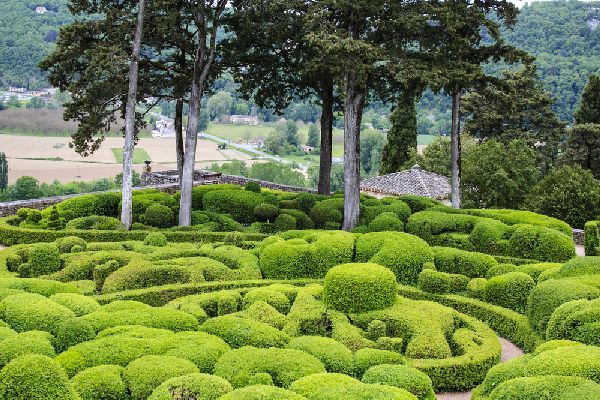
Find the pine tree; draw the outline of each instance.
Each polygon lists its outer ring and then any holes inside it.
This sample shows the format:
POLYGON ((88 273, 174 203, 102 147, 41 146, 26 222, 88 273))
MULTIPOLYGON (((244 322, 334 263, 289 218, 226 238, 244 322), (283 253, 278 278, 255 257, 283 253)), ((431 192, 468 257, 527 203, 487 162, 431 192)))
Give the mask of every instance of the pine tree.
POLYGON ((574 118, 577 124, 586 124, 591 123, 596 124, 600 124, 600 75, 590 75, 588 82, 583 91, 581 101, 578 108, 574 113, 574 118))
POLYGON ((313 147, 314 148, 319 148, 320 133, 316 125, 312 124, 309 128, 308 133, 307 146, 313 147))
POLYGON ((401 170, 410 157, 411 150, 416 150, 417 146, 417 126, 415 102, 414 96, 408 95, 402 97, 390 118, 392 126, 387 136, 387 142, 383 150, 380 174, 387 174, 399 171, 401 170))
POLYGON ((1 152, 0 153, 0 192, 4 192, 7 189, 8 185, 8 162, 5 153, 1 152))

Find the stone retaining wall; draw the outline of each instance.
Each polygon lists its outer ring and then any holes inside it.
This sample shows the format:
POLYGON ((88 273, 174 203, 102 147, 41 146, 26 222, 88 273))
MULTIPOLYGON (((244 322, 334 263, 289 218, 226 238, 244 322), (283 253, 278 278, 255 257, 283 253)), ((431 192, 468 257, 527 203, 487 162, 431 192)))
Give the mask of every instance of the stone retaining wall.
MULTIPOLYGON (((259 183, 265 188, 290 192, 317 192, 313 189, 309 189, 277 184, 238 176, 227 175, 223 175, 216 177, 206 178, 207 171, 201 171, 199 170, 195 172, 195 178, 194 187, 205 184, 224 183, 243 185, 250 181, 255 181, 259 183)), ((0 217, 15 215, 20 208, 44 209, 68 199, 90 193, 68 195, 0 203, 0 217)), ((159 173, 143 174, 142 176, 143 186, 135 189, 148 189, 153 188, 173 195, 179 189, 177 171, 172 171, 164 171, 159 173)))

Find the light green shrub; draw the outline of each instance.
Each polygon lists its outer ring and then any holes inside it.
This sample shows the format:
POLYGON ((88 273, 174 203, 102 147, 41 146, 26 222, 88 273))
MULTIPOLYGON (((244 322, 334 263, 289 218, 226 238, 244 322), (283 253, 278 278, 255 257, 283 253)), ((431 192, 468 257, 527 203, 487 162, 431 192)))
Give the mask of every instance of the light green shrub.
POLYGON ((528 225, 518 225, 510 238, 508 243, 510 256, 550 262, 564 262, 576 256, 575 247, 571 237, 550 228, 528 225))
POLYGON ((219 400, 306 400, 306 398, 288 390, 267 385, 253 385, 247 387, 238 389, 226 394, 219 398, 219 400))
POLYGON ((465 291, 469 282, 469 278, 466 276, 458 274, 453 274, 435 271, 428 269, 424 269, 419 275, 418 282, 418 286, 420 289, 430 293, 444 294, 449 293, 456 293, 465 291))
POLYGON ((90 297, 81 295, 74 293, 58 293, 49 297, 51 300, 61 305, 66 307, 75 313, 76 316, 81 316, 92 312, 100 308, 100 306, 97 301, 90 297))
POLYGON ((152 246, 163 247, 167 245, 167 239, 165 235, 159 232, 152 232, 148 234, 144 240, 144 244, 152 246))
POLYGON ((72 252, 75 246, 80 246, 82 250, 85 250, 87 246, 87 242, 83 239, 76 236, 68 236, 56 240, 55 242, 58 248, 60 253, 68 253, 72 252))
POLYGON ((535 285, 535 281, 527 274, 523 272, 510 272, 505 274, 490 278, 487 282, 483 292, 483 299, 487 302, 498 305, 502 307, 508 308, 521 313, 525 312, 527 300, 531 291, 535 285))
POLYGON ((123 367, 115 365, 102 365, 86 369, 80 372, 71 379, 72 386, 81 398, 81 400, 127 400, 131 399, 127 386, 122 377, 123 367))
POLYGON ((403 365, 397 365, 384 364, 370 367, 364 374, 362 378, 363 383, 388 385, 404 389, 416 396, 420 400, 436 400, 431 379, 425 374, 416 369, 403 365))
POLYGON ((266 347, 284 347, 290 339, 288 335, 278 330, 267 324, 244 318, 226 315, 210 319, 202 324, 200 330, 222 338, 227 343, 233 348, 237 348, 245 346, 266 347))
POLYGON ((492 256, 482 253, 472 252, 446 247, 433 247, 433 251, 435 256, 435 265, 437 270, 443 272, 466 275, 471 278, 484 277, 490 268, 498 264, 496 260, 492 256))
POLYGON ((173 226, 175 217, 173 212, 170 207, 164 205, 158 204, 153 204, 146 209, 144 213, 140 217, 140 222, 146 225, 162 229, 167 228, 173 226))
POLYGON ((547 339, 568 339, 584 343, 589 345, 600 346, 600 298, 593 300, 576 300, 565 303, 556 308, 549 319, 546 334, 547 339))
POLYGON ((193 373, 172 378, 165 381, 153 391, 148 400, 166 400, 189 399, 216 400, 227 393, 231 392, 233 389, 230 383, 220 377, 206 374, 193 373))
POLYGON ((202 201, 204 210, 218 213, 229 214, 237 221, 243 223, 249 223, 253 222, 255 218, 253 213, 256 206, 263 203, 263 197, 258 193, 248 191, 234 190, 215 190, 204 194, 202 201))
POLYGON ((17 334, 13 334, 6 338, 0 341, 0 368, 2 368, 12 360, 18 357, 29 354, 38 354, 53 357, 55 356, 55 351, 51 343, 52 337, 48 332, 36 331, 28 331, 17 334))
POLYGON ((322 362, 325 368, 329 372, 351 374, 353 371, 353 354, 347 347, 331 338, 316 336, 302 336, 291 339, 286 348, 300 350, 313 356, 322 362))

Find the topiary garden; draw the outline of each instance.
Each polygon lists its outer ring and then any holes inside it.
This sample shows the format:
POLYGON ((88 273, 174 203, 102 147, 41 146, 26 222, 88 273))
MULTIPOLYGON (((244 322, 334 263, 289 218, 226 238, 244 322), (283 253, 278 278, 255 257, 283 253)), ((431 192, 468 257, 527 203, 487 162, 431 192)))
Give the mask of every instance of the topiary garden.
MULTIPOLYGON (((125 231, 118 221, 119 196, 86 194, 37 213, 23 209, 16 216, 0 219, 0 242, 12 246, 0 252, 0 399, 116 399, 187 400, 278 399, 311 400, 364 399, 435 400, 441 393, 472 391, 473 400, 528 399, 599 399, 600 389, 600 256, 577 257, 568 224, 534 213, 510 210, 453 210, 433 201, 412 196, 380 199, 361 197, 361 224, 352 232, 341 232, 342 198, 278 192, 254 186, 212 185, 194 188, 194 226, 187 228, 174 227, 178 196, 145 190, 134 194, 135 230, 125 231), (521 348, 526 354, 503 363, 500 337, 521 348)), ((592 236, 587 246, 595 249, 598 236, 592 236)), ((596 228, 593 222, 585 226, 589 232, 596 228)))

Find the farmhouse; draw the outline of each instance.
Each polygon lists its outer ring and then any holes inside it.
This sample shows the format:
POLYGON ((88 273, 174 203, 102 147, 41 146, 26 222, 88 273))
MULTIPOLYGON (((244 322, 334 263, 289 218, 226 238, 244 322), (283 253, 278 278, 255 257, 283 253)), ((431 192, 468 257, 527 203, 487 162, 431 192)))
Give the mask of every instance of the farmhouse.
POLYGON ((46 7, 42 6, 38 6, 37 8, 36 6, 35 12, 39 14, 44 14, 48 11, 46 7))
POLYGON ((256 116, 244 115, 231 115, 230 117, 230 121, 235 124, 238 124, 255 126, 259 125, 258 117, 256 116))
POLYGON ((409 194, 422 196, 440 200, 448 200, 451 190, 448 178, 437 174, 423 170, 417 163, 411 169, 376 177, 370 178, 362 181, 360 187, 362 192, 372 195, 379 198, 389 196, 397 196, 409 194))

